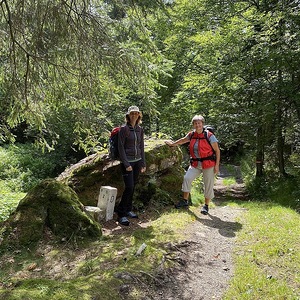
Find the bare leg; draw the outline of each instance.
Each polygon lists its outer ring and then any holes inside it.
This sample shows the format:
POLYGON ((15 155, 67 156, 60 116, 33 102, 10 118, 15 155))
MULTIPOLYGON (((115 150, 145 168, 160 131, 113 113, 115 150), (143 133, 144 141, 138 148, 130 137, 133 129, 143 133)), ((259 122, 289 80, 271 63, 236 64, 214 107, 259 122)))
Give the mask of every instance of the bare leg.
POLYGON ((183 192, 183 199, 187 200, 188 201, 189 196, 189 192, 183 192))

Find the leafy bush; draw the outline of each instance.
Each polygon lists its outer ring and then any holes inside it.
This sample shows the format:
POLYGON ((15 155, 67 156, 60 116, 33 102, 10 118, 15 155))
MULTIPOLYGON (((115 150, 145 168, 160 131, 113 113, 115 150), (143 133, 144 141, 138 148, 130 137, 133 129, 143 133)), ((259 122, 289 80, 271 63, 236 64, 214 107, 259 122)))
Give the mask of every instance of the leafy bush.
POLYGON ((298 171, 294 167, 294 175, 286 177, 280 176, 279 172, 276 172, 276 170, 271 169, 266 166, 264 176, 258 177, 255 176, 255 165, 253 162, 251 165, 251 154, 242 160, 241 165, 243 177, 244 181, 246 185, 247 191, 252 198, 259 200, 266 201, 270 201, 279 204, 283 206, 290 207, 300 212, 300 192, 298 187, 300 183, 300 176, 298 171))
POLYGON ((8 187, 6 186, 5 181, 0 180, 0 222, 1 222, 7 219, 11 212, 15 209, 19 202, 25 195, 25 193, 12 193, 8 187))
POLYGON ((7 186, 13 191, 27 191, 43 179, 57 176, 67 166, 67 162, 62 153, 56 151, 43 153, 40 148, 33 144, 16 144, 14 145, 8 145, 0 148, 0 180, 5 180, 7 186))

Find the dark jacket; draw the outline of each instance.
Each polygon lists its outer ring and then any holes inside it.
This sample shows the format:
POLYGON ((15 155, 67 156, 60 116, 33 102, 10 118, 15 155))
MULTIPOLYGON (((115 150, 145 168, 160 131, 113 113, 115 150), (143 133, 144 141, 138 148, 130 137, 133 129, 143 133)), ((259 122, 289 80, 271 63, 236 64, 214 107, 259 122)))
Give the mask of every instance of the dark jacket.
POLYGON ((144 145, 144 134, 142 126, 137 125, 133 127, 127 123, 126 125, 122 126, 119 133, 118 144, 119 153, 120 161, 124 164, 125 168, 130 167, 130 161, 142 160, 142 167, 146 166, 145 162, 144 145))

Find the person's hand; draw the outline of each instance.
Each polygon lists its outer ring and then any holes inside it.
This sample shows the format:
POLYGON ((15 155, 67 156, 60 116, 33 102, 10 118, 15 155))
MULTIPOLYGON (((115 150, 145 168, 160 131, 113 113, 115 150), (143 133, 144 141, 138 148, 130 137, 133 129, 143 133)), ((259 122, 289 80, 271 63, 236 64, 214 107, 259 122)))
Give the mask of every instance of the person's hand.
POLYGON ((146 167, 142 167, 141 169, 141 173, 144 173, 146 171, 146 167))
POLYGON ((219 172, 219 166, 215 165, 214 169, 214 173, 216 176, 219 172))
POLYGON ((130 166, 126 168, 126 171, 129 171, 127 172, 132 171, 132 166, 130 166))

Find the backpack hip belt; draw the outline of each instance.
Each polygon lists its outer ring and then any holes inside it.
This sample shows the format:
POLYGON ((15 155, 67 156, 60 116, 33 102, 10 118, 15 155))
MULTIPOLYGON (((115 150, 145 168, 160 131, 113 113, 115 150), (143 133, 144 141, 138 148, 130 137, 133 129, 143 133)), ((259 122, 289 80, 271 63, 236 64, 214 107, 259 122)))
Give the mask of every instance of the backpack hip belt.
POLYGON ((201 162, 205 160, 209 160, 216 161, 216 157, 214 154, 206 157, 200 158, 192 158, 191 156, 190 160, 191 162, 194 161, 199 161, 201 162))

